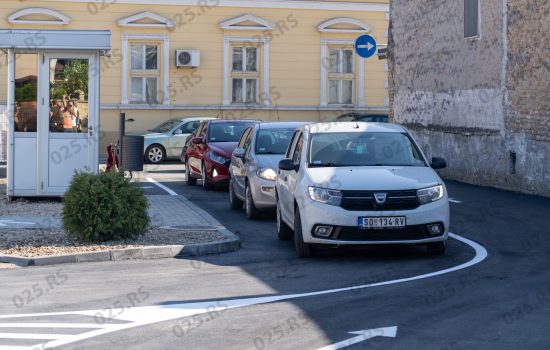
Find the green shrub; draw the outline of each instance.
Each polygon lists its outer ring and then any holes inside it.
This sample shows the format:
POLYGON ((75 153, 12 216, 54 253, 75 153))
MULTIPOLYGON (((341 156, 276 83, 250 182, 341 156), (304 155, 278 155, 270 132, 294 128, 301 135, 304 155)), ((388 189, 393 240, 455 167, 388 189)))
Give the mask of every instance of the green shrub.
POLYGON ((144 233, 148 226, 149 220, 147 209, 149 204, 141 189, 134 186, 125 178, 122 173, 114 172, 94 174, 83 172, 76 172, 72 180, 63 202, 63 226, 70 234, 83 241, 99 242, 115 240, 133 239, 144 233))

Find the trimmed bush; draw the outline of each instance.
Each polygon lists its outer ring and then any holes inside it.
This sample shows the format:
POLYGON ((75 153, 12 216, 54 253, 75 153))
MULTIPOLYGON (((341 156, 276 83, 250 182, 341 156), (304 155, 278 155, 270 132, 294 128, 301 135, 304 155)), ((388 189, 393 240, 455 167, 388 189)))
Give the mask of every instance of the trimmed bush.
POLYGON ((92 174, 84 172, 76 172, 72 180, 63 202, 63 226, 70 234, 83 241, 98 242, 117 240, 134 239, 144 233, 148 226, 149 220, 147 209, 149 204, 141 189, 134 186, 124 177, 122 172, 102 172, 98 174, 92 174))

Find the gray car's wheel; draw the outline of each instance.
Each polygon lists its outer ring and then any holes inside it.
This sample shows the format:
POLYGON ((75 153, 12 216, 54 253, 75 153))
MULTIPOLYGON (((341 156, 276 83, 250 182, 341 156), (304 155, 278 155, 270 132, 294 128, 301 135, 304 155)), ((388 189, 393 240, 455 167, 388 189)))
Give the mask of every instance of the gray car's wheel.
POLYGON ((239 199, 236 195, 234 191, 234 186, 233 181, 230 177, 229 188, 229 198, 230 208, 233 210, 238 210, 242 209, 243 205, 243 201, 239 199))
POLYGON ((302 229, 301 218, 299 208, 296 208, 294 226, 294 237, 295 249, 298 257, 303 258, 309 258, 315 256, 315 247, 310 244, 305 243, 303 239, 303 234, 302 229))
POLYGON ((257 219, 260 214, 259 210, 256 207, 253 199, 252 192, 249 185, 248 181, 246 182, 245 191, 245 207, 246 217, 249 219, 257 219))
POLYGON ((428 254, 433 256, 442 255, 445 253, 446 249, 446 243, 443 241, 439 242, 429 243, 427 245, 427 252, 428 254))
POLYGON ((186 176, 186 181, 187 185, 192 186, 196 185, 197 179, 191 176, 190 168, 189 163, 188 161, 185 162, 186 176))
POLYGON ((145 159, 148 163, 155 164, 161 163, 161 162, 165 160, 166 156, 166 152, 162 146, 157 144, 153 144, 148 147, 145 152, 145 159))
POLYGON ((277 225, 277 229, 278 239, 281 240, 291 240, 293 237, 293 232, 291 228, 283 221, 279 201, 277 201, 276 217, 277 225))
POLYGON ((209 181, 207 176, 205 163, 203 161, 201 168, 201 172, 202 186, 204 190, 209 191, 212 187, 212 186, 209 181))

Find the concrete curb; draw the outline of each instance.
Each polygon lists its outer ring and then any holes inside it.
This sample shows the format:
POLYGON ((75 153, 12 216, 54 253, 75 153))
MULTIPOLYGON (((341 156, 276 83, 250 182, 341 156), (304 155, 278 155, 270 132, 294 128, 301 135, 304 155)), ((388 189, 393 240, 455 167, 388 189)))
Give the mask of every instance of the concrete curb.
POLYGON ((225 239, 221 241, 184 245, 148 246, 137 248, 117 249, 93 252, 30 258, 6 255, 0 255, 0 263, 7 263, 16 265, 21 267, 54 265, 72 263, 115 261, 134 260, 142 260, 166 258, 176 258, 190 256, 199 256, 225 253, 235 251, 240 249, 241 245, 240 239, 226 228, 221 228, 217 231, 225 236, 225 239))

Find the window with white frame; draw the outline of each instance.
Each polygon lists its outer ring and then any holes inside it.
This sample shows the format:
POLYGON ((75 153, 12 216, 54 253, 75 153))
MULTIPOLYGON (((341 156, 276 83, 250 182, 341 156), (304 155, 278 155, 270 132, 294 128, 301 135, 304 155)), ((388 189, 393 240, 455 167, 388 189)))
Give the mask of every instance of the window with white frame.
POLYGON ((159 79, 160 75, 159 62, 159 46, 151 44, 132 44, 130 49, 131 51, 131 66, 130 72, 131 90, 130 103, 143 103, 154 104, 158 103, 159 79))
POLYGON ((234 45, 232 48, 232 67, 231 71, 232 91, 232 103, 239 104, 253 104, 258 103, 260 74, 259 69, 259 59, 258 61, 259 49, 256 47, 234 45))
POLYGON ((328 104, 354 104, 355 86, 355 65, 354 52, 352 48, 342 47, 329 47, 329 57, 328 62, 329 66, 328 73, 328 104))

